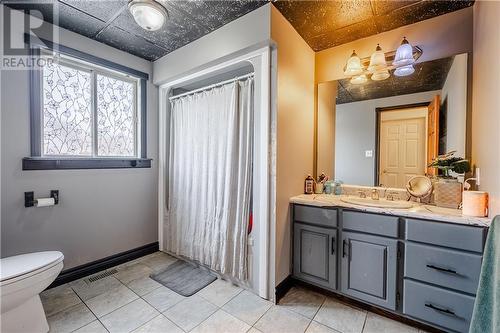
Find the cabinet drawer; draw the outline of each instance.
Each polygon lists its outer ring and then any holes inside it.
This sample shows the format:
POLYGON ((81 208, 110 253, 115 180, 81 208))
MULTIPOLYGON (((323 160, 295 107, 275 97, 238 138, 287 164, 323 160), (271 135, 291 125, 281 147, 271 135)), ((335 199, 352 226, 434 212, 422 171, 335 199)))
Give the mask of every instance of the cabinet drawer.
POLYGON ((329 227, 337 227, 337 210, 333 209, 329 209, 316 207, 294 205, 294 221, 301 222, 313 224, 329 227))
POLYGON ((467 332, 470 324, 474 303, 474 297, 469 296, 436 287, 423 284, 405 279, 404 284, 404 293, 403 312, 407 315, 449 329, 460 332, 467 332))
POLYGON ((434 222, 415 219, 406 219, 406 239, 441 246, 478 252, 482 254, 485 236, 485 228, 466 226, 447 223, 434 222))
POLYGON ((482 256, 448 249, 412 243, 406 243, 404 276, 419 280, 435 284, 460 291, 475 294, 477 289, 481 266, 482 256))
POLYGON ((362 232, 393 237, 398 237, 398 230, 399 218, 392 216, 364 213, 348 211, 344 211, 342 216, 343 220, 343 229, 358 231, 362 232))

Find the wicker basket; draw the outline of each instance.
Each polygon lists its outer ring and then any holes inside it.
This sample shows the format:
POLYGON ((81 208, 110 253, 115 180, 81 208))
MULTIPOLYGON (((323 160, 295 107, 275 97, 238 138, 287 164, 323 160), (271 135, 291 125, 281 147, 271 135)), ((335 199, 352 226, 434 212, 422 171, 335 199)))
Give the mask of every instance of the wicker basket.
POLYGON ((458 182, 457 179, 445 179, 441 178, 434 183, 434 202, 437 206, 442 207, 457 209, 459 209, 462 201, 462 183, 458 182))

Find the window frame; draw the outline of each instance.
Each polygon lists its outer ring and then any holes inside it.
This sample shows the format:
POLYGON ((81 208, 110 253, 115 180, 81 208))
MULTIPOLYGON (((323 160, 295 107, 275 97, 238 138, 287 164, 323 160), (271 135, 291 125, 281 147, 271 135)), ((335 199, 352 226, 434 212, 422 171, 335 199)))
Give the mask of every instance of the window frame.
POLYGON ((82 169, 136 168, 151 168, 151 159, 147 158, 147 83, 149 79, 149 75, 131 68, 61 45, 42 39, 32 41, 29 35, 25 35, 25 41, 29 46, 30 54, 34 59, 52 54, 59 54, 63 60, 61 65, 71 67, 76 67, 76 69, 91 72, 92 116, 92 132, 93 144, 91 156, 65 155, 43 155, 43 75, 42 69, 33 67, 30 71, 30 157, 22 158, 22 170, 82 169), (109 77, 135 83, 135 105, 134 109, 135 139, 134 156, 104 156, 98 155, 96 118, 97 112, 97 102, 95 93, 97 74, 109 77))

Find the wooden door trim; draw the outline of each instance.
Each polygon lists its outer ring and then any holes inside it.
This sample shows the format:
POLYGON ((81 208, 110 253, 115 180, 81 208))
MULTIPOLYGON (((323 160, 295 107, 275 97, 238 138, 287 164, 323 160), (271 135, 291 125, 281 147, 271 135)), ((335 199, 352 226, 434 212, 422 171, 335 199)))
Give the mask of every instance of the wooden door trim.
POLYGON ((375 109, 376 113, 375 136, 375 152, 374 157, 375 155, 374 176, 374 186, 379 186, 379 171, 380 155, 379 157, 380 151, 380 123, 381 113, 387 111, 393 111, 397 110, 414 108, 421 107, 427 107, 431 101, 427 102, 424 102, 408 104, 392 106, 388 107, 378 107, 375 109))

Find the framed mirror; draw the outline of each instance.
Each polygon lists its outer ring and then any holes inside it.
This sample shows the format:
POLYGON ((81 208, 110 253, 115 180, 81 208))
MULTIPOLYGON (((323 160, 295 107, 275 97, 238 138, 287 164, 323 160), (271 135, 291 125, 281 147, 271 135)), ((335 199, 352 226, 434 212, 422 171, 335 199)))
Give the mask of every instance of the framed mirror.
POLYGON ((426 167, 437 155, 456 150, 455 156, 470 158, 471 61, 470 54, 465 53, 439 59, 415 64, 415 72, 407 76, 392 76, 382 81, 369 80, 360 84, 355 84, 348 78, 318 84, 318 92, 315 139, 315 169, 318 174, 324 173, 346 184, 403 188, 410 178, 416 175, 434 175, 436 170, 426 167))

